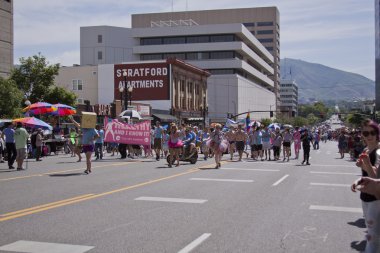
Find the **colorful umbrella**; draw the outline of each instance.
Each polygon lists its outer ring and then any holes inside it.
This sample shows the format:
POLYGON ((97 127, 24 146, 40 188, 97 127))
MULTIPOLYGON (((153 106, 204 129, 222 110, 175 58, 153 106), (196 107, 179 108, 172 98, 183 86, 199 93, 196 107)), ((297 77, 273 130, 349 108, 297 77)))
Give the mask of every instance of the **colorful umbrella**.
POLYGON ((59 104, 55 104, 52 106, 56 109, 49 114, 59 116, 64 116, 76 114, 76 109, 68 105, 57 103, 59 104))
POLYGON ((21 118, 13 119, 13 122, 20 122, 25 125, 32 128, 41 128, 51 130, 53 129, 52 126, 51 126, 43 121, 34 117, 24 117, 26 118, 21 118))
POLYGON ((38 115, 43 114, 50 113, 56 110, 56 109, 52 104, 44 102, 39 102, 32 104, 23 109, 23 112, 27 112, 30 114, 34 115, 38 115))

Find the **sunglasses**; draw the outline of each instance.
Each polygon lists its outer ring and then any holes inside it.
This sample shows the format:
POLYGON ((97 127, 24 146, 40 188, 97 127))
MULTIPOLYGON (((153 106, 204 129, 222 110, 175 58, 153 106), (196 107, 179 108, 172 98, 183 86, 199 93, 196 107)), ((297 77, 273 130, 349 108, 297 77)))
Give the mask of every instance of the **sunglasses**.
POLYGON ((364 137, 368 137, 369 135, 374 136, 378 135, 377 134, 377 132, 375 131, 363 131, 362 134, 364 137))

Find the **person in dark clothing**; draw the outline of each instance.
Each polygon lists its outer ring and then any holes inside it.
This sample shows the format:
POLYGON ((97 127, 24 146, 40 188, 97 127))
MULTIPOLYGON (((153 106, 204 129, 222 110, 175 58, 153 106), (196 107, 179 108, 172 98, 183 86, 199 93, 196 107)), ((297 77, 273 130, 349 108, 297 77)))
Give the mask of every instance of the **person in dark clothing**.
POLYGON ((302 133, 301 139, 304 155, 304 159, 303 159, 302 163, 303 165, 306 161, 306 165, 310 165, 309 161, 310 153, 310 148, 312 144, 312 138, 309 134, 307 129, 305 129, 303 135, 302 133))
POLYGON ((13 125, 11 122, 3 132, 1 137, 5 142, 7 153, 8 165, 9 169, 15 169, 15 167, 13 165, 16 159, 17 153, 14 137, 15 130, 13 129, 13 125))

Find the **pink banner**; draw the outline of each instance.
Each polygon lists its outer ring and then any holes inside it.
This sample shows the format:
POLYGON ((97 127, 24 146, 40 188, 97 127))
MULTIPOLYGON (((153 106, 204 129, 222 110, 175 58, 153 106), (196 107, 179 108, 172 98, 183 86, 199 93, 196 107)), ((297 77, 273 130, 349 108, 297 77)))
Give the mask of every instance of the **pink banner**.
POLYGON ((129 124, 122 122, 120 122, 116 119, 109 121, 105 118, 105 137, 104 141, 109 142, 129 144, 144 145, 151 145, 150 137, 150 133, 151 125, 150 121, 145 121, 133 124, 129 124))

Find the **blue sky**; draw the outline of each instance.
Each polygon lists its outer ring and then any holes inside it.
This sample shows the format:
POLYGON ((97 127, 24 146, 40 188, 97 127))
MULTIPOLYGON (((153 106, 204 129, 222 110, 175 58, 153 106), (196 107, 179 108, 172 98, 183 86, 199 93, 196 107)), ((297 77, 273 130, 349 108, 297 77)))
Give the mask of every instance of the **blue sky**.
POLYGON ((117 1, 113 0, 16 0, 14 4, 14 46, 15 64, 19 58, 35 55, 39 52, 47 58, 50 63, 60 63, 67 66, 80 63, 80 35, 79 31, 81 26, 105 25, 126 27, 130 27, 130 14, 156 12, 177 11, 209 9, 242 8, 272 6, 277 6, 280 13, 280 28, 281 58, 294 58, 322 64, 343 70, 357 73, 374 80, 375 76, 375 49, 374 0, 368 0, 228 0, 146 0, 142 1, 130 0, 117 1))

